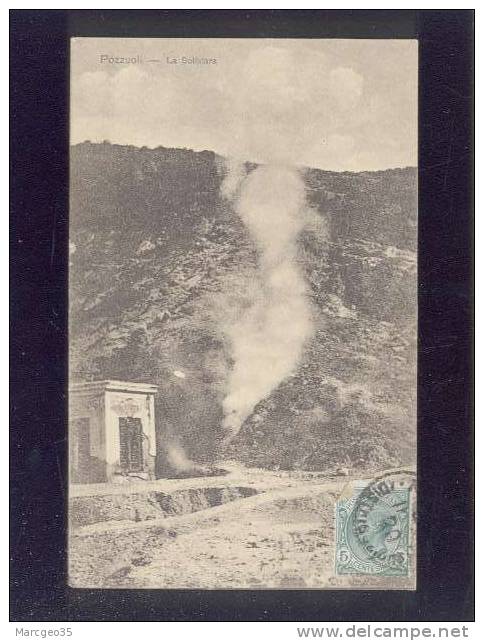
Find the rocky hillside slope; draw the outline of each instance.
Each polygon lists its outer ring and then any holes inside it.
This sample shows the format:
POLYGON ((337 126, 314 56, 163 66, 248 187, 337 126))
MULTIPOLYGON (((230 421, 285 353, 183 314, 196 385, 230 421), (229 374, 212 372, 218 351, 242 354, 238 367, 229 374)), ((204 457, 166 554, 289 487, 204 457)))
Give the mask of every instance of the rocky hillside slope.
MULTIPOLYGON (((243 292, 244 277, 257 265, 257 252, 244 227, 218 189, 223 178, 223 160, 211 152, 84 143, 71 148, 70 368, 72 380, 118 378, 159 384, 156 412, 160 450, 158 474, 167 470, 163 444, 175 445, 202 464, 222 455, 217 449, 221 420, 221 406, 230 359, 229 348, 220 329, 219 318, 243 292)), ((409 168, 367 173, 337 173, 308 169, 305 176, 311 213, 307 227, 299 239, 299 260, 309 284, 316 330, 296 370, 255 409, 225 454, 248 464, 274 469, 328 470, 340 466, 356 469, 412 463, 415 455, 415 368, 416 224, 416 169, 409 168)))

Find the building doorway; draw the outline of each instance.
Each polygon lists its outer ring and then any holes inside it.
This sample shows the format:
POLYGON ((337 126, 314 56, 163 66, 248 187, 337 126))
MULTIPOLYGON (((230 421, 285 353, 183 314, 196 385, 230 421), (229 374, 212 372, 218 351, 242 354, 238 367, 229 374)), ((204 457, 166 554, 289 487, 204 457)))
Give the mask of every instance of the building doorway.
POLYGON ((143 467, 142 426, 140 418, 128 417, 119 417, 119 424, 120 446, 120 464, 123 473, 139 472, 143 471, 143 467))

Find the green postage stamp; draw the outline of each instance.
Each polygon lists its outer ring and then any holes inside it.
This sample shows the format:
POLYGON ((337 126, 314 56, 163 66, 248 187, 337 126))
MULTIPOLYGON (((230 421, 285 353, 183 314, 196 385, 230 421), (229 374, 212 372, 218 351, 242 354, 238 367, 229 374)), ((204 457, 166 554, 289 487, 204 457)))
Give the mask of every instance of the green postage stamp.
POLYGON ((408 576, 410 567, 409 552, 411 537, 411 523, 414 503, 415 477, 413 473, 401 471, 384 473, 370 482, 358 482, 353 485, 351 493, 345 492, 336 503, 336 527, 335 570, 337 575, 408 576))

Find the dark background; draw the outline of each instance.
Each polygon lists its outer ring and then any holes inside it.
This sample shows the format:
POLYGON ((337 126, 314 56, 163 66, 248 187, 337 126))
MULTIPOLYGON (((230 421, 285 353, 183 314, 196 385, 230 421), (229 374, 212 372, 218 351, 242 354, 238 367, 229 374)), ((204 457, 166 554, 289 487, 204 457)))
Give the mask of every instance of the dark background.
POLYGON ((11 186, 10 238, 11 258, 11 416, 10 439, 11 621, 141 621, 145 620, 238 621, 470 621, 474 619, 473 506, 473 261, 473 63, 474 12, 470 10, 223 10, 28 10, 11 10, 10 176, 11 186), (416 592, 310 591, 78 590, 66 586, 66 505, 68 185, 69 154, 68 139, 69 36, 414 38, 418 36, 420 61, 419 202, 419 332, 418 445, 419 485, 418 588, 416 592))

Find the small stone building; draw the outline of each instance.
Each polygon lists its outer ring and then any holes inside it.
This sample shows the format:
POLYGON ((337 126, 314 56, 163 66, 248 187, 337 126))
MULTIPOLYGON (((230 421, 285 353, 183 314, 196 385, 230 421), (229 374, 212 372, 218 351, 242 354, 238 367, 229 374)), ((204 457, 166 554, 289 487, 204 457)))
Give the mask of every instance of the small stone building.
POLYGON ((106 380, 71 385, 69 392, 69 466, 71 483, 91 483, 124 481, 132 478, 153 479, 156 451, 154 397, 158 389, 155 385, 118 381, 106 380))

